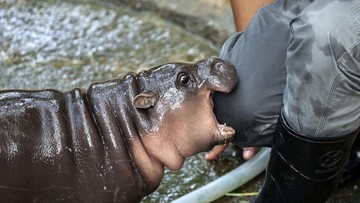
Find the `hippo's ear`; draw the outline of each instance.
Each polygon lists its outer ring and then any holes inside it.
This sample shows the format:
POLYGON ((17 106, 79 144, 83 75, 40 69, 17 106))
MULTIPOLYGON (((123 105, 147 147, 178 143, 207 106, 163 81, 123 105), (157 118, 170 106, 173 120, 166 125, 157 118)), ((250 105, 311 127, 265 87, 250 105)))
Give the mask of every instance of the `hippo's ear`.
POLYGON ((133 101, 133 105, 137 108, 146 109, 151 107, 155 105, 157 101, 157 97, 156 93, 155 93, 151 91, 145 91, 141 93, 137 95, 136 95, 133 101))

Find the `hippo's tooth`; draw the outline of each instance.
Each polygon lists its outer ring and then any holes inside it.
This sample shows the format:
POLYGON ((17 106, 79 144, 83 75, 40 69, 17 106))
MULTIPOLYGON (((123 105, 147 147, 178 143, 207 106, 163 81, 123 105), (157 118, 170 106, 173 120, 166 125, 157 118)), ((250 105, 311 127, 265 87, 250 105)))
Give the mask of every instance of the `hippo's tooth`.
POLYGON ((227 124, 223 124, 220 128, 219 127, 220 133, 223 137, 223 144, 226 144, 230 142, 235 134, 235 130, 231 127, 226 125, 227 124))

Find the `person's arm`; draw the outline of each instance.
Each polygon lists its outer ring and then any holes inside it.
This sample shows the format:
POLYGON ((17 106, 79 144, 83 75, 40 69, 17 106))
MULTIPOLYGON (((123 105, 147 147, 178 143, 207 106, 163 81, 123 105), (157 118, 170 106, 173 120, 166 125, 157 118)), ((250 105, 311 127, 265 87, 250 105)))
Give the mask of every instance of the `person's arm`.
MULTIPOLYGON (((273 1, 271 0, 230 0, 236 31, 243 31, 256 13, 257 10, 273 1)), ((209 152, 205 155, 205 159, 208 160, 213 160, 217 158, 226 148, 229 145, 217 145, 209 152)), ((247 160, 251 158, 255 155, 256 151, 256 148, 252 147, 246 147, 243 151, 243 158, 247 160)))
POLYGON ((237 31, 243 31, 246 27, 255 14, 258 9, 266 5, 271 2, 273 1, 271 0, 230 0, 232 10, 234 19, 235 26, 237 31))

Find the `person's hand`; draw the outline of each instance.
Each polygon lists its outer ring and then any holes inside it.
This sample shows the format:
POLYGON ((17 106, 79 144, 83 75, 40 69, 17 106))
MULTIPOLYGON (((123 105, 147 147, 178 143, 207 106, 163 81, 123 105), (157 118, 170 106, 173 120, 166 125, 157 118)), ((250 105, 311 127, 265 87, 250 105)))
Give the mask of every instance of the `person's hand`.
POLYGON ((211 151, 208 152, 205 156, 205 160, 212 161, 210 160, 215 160, 229 145, 230 144, 226 144, 222 145, 217 145, 213 147, 211 151))
MULTIPOLYGON (((205 155, 205 159, 209 161, 214 160, 219 157, 219 156, 229 145, 227 144, 225 145, 217 145, 210 151, 205 155)), ((256 153, 256 148, 254 147, 246 147, 244 148, 243 149, 243 157, 246 161, 247 160, 253 157, 256 153)))
POLYGON ((253 147, 246 147, 244 148, 243 149, 243 158, 246 160, 248 160, 252 158, 257 152, 257 148, 253 147))

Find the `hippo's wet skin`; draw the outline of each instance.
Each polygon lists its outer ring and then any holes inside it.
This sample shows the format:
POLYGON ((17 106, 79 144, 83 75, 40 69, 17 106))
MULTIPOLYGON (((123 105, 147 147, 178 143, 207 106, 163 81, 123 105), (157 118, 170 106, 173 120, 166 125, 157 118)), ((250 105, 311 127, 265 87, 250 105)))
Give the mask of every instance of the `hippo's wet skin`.
POLYGON ((163 176, 163 165, 174 171, 182 166, 184 158, 208 149, 216 144, 228 141, 234 133, 233 128, 218 124, 212 110, 212 100, 210 96, 212 91, 229 92, 236 86, 237 78, 234 67, 230 64, 217 58, 210 58, 193 64, 177 63, 165 64, 137 74, 129 74, 120 79, 93 84, 86 93, 78 88, 68 92, 61 92, 54 90, 31 91, 17 90, 0 92, 0 202, 53 202, 57 201, 76 202, 137 202, 157 188, 163 176))

